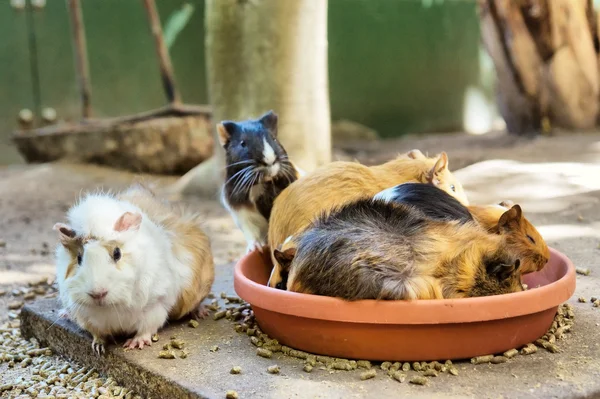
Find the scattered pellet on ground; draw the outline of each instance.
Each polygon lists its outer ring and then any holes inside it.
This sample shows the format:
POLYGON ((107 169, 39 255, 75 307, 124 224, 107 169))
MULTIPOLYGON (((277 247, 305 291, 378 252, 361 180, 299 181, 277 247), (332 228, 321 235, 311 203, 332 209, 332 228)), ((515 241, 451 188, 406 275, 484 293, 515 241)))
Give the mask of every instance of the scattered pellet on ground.
POLYGON ((262 348, 257 348, 256 354, 261 357, 266 358, 270 358, 272 357, 272 353, 270 350, 262 348))
POLYGON ((371 362, 367 360, 361 360, 357 361, 357 367, 366 369, 370 369, 371 367, 371 362))
POLYGON ((213 318, 215 321, 224 318, 226 315, 227 311, 223 310, 221 311, 219 311, 213 314, 213 318))
POLYGON ((175 354, 171 351, 167 350, 163 350, 159 352, 158 357, 158 358, 165 359, 175 359, 175 354))
POLYGON ((491 361, 492 364, 499 364, 507 362, 508 358, 504 356, 494 356, 491 361))
POLYGON ((226 399, 238 399, 239 397, 238 393, 237 392, 233 390, 230 390, 226 392, 226 399))
POLYGON ((478 364, 489 363, 493 359, 494 355, 485 355, 483 356, 478 356, 471 359, 471 363, 474 364, 478 364))
POLYGON ((365 380, 371 379, 376 377, 376 373, 377 374, 375 369, 370 369, 360 374, 360 379, 364 381, 365 380))
POLYGON ((451 375, 456 376, 458 376, 459 372, 458 374, 458 369, 456 367, 452 366, 451 365, 448 369, 448 371, 451 375))
POLYGON ((401 383, 403 383, 406 379, 406 375, 399 371, 398 371, 391 373, 391 377, 395 380, 401 383))
POLYGON ((423 376, 414 376, 408 381, 412 384, 419 385, 426 385, 429 379, 423 376))
POLYGON ((578 300, 578 302, 582 303, 586 303, 587 302, 586 298, 582 297, 579 297, 578 300))
POLYGON ((503 356, 509 359, 515 357, 519 352, 518 350, 513 348, 514 349, 507 350, 509 351, 504 352, 503 356))
POLYGON ((527 355, 532 354, 537 352, 537 347, 532 343, 530 343, 521 349, 520 353, 523 355, 527 355))
POLYGON ((198 321, 194 319, 190 319, 188 322, 188 326, 192 328, 197 328, 199 326, 199 322, 198 321))
POLYGON ((154 342, 158 342, 159 338, 159 335, 158 334, 154 334, 153 336, 152 334, 151 341, 154 342))
POLYGON ((280 370, 280 367, 277 365, 272 365, 267 368, 267 371, 271 374, 279 374, 280 370))
POLYGON ((231 368, 230 373, 231 374, 241 374, 242 370, 240 366, 235 366, 231 368))
POLYGON ((217 352, 219 350, 219 346, 215 345, 216 346, 212 346, 210 349, 210 352, 217 352))
POLYGON ((385 371, 389 370, 392 365, 392 363, 388 361, 384 362, 380 366, 382 370, 387 370, 385 371))
POLYGON ((434 369, 430 369, 423 372, 423 376, 428 377, 437 377, 439 372, 434 369))
POLYGON ((303 372, 304 371, 308 373, 312 372, 313 368, 313 366, 309 364, 305 364, 303 368, 303 372))
POLYGON ((583 268, 577 267, 576 270, 577 274, 588 276, 590 275, 591 271, 589 268, 583 268))
POLYGON ((185 347, 185 343, 183 340, 179 339, 172 339, 170 343, 173 348, 178 349, 183 349, 184 345, 185 347))
POLYGON ((16 310, 21 308, 24 304, 23 301, 13 301, 9 303, 8 304, 8 309, 12 310, 16 310))

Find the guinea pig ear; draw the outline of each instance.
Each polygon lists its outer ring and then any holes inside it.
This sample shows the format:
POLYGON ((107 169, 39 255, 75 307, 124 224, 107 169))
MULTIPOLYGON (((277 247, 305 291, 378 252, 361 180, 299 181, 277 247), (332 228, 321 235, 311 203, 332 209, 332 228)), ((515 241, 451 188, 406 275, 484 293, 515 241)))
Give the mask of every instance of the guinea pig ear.
POLYGON ((522 217, 522 212, 521 208, 518 204, 511 207, 510 209, 503 213, 498 222, 498 227, 502 230, 506 231, 515 229, 519 227, 522 217))
POLYGON ((434 184, 439 183, 439 175, 444 172, 448 170, 448 158, 446 153, 442 152, 438 157, 436 162, 430 171, 428 176, 429 182, 434 184))
POLYGON ((425 155, 419 150, 417 149, 413 149, 406 154, 409 158, 414 159, 426 159, 425 155))
POLYGON ((59 234, 59 239, 61 243, 61 244, 66 245, 71 242, 75 239, 76 235, 75 231, 72 228, 65 224, 61 223, 57 223, 53 226, 53 230, 57 231, 59 234))
POLYGON ((277 134, 278 119, 278 115, 273 112, 275 111, 270 110, 261 116, 259 120, 262 125, 272 132, 273 136, 277 134))
POLYGON ((281 268, 281 271, 285 272, 289 272, 290 267, 293 260, 296 254, 296 248, 289 248, 284 251, 282 251, 275 249, 273 254, 276 260, 279 264, 281 268))
POLYGON ((223 121, 217 124, 217 135, 220 143, 222 147, 225 147, 229 142, 232 136, 235 132, 237 128, 237 123, 230 121, 223 121))
POLYGON ((119 218, 115 223, 114 230, 118 232, 122 232, 131 230, 132 231, 137 231, 141 225, 142 219, 142 215, 138 213, 127 212, 122 215, 119 218))

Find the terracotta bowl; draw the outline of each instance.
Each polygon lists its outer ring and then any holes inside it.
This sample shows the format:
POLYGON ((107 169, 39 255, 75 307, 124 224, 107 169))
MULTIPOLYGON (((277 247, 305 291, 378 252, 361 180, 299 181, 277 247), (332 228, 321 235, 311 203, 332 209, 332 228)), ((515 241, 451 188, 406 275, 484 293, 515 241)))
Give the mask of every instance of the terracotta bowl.
POLYGON ((302 294, 274 289, 266 286, 272 266, 267 254, 251 253, 242 258, 235 267, 234 286, 239 296, 252 305, 257 322, 263 331, 282 344, 311 353, 353 359, 389 361, 426 361, 468 358, 481 355, 501 353, 512 348, 518 348, 544 335, 551 325, 559 305, 571 297, 575 289, 575 269, 571 261, 557 250, 551 249, 551 259, 542 271, 526 275, 522 278, 530 290, 517 293, 477 298, 439 300, 393 301, 364 300, 352 302, 330 297, 302 294))

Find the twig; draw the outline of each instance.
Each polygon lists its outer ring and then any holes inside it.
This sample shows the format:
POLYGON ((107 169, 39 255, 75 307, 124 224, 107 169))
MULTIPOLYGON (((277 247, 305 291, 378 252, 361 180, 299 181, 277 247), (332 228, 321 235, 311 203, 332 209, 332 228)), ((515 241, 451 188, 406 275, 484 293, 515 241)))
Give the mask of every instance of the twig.
POLYGON ((81 7, 80 0, 68 0, 71 22, 72 34, 76 63, 76 72, 78 77, 80 88, 80 92, 82 104, 82 115, 83 119, 87 119, 91 117, 91 93, 89 73, 89 67, 87 55, 87 49, 84 25, 81 7))
POLYGON ((168 100, 170 104, 180 104, 181 100, 180 96, 176 88, 173 74, 173 70, 168 50, 165 44, 159 17, 154 0, 143 0, 145 9, 146 9, 151 30, 155 43, 156 50, 159 61, 160 70, 164 89, 168 100))

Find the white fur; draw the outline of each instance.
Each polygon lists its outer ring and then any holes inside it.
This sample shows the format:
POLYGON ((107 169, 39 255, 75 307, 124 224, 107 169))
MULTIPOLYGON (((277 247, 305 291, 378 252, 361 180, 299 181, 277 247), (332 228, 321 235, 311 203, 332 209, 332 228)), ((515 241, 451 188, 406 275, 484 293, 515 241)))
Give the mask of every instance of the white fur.
POLYGON ((61 244, 56 249, 57 275, 60 298, 70 317, 83 327, 87 324, 94 329, 107 334, 119 331, 130 334, 135 333, 134 340, 148 338, 166 323, 168 312, 175 304, 183 288, 188 285, 193 273, 186 263, 187 259, 177 259, 171 251, 172 243, 169 233, 149 219, 140 209, 130 203, 118 200, 111 195, 95 194, 84 198, 68 212, 69 225, 80 235, 96 237, 104 241, 113 240, 123 241, 124 245, 120 247, 122 254, 118 269, 110 253, 97 241, 91 240, 84 245, 82 263, 70 277, 66 279, 66 271, 71 260, 69 254, 61 244), (114 230, 115 223, 124 212, 136 212, 142 214, 142 221, 139 230, 119 232, 114 230), (109 290, 103 304, 98 306, 87 293, 103 289, 109 290))
MULTIPOLYGON (((266 239, 268 231, 268 222, 260 213, 257 209, 252 209, 242 208, 239 210, 232 209, 227 202, 224 189, 221 194, 221 201, 223 205, 233 217, 235 223, 243 233, 247 244, 247 253, 257 250, 262 251, 262 247, 266 245, 266 239)), ((262 184, 257 184, 250 189, 250 200, 253 204, 263 190, 262 184)))
POLYGON ((386 189, 380 192, 373 197, 374 200, 382 200, 386 202, 387 203, 392 202, 396 194, 396 186, 394 186, 386 189))
POLYGON ((267 141, 266 138, 263 138, 263 160, 268 166, 273 165, 276 159, 276 155, 273 148, 271 146, 267 141))

